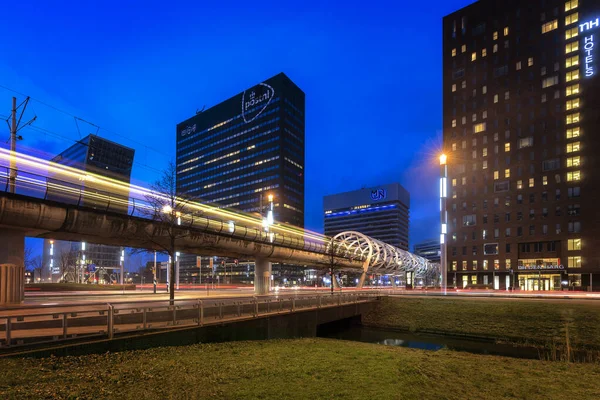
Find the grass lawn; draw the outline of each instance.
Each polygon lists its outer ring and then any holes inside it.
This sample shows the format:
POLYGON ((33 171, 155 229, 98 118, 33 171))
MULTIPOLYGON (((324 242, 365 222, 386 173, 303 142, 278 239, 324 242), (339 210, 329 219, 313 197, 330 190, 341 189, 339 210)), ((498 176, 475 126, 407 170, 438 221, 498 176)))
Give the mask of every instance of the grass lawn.
POLYGON ((415 332, 423 330, 482 336, 519 342, 529 342, 541 344, 556 343, 561 344, 565 342, 567 326, 571 345, 580 347, 587 346, 600 347, 600 301, 574 301, 532 300, 522 299, 516 300, 502 299, 458 298, 388 297, 378 303, 373 311, 362 317, 365 325, 409 330, 415 332))
POLYGON ((36 359, 3 359, 0 363, 0 399, 44 399, 48 398, 97 399, 189 399, 202 398, 235 399, 514 399, 600 399, 600 364, 574 364, 505 358, 447 351, 434 352, 328 339, 285 340, 207 344, 75 357, 36 359))

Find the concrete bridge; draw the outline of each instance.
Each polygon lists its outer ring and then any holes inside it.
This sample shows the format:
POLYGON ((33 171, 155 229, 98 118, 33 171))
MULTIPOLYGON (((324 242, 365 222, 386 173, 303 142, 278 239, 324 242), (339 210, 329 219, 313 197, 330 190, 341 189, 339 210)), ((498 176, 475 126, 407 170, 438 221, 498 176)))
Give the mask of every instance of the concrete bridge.
POLYGON ((258 295, 268 293, 272 262, 286 262, 362 272, 361 286, 368 271, 392 274, 408 270, 423 274, 435 272, 435 266, 426 260, 355 232, 344 233, 334 239, 296 227, 280 224, 265 227, 262 220, 252 215, 236 212, 178 198, 170 199, 149 189, 133 185, 22 154, 13 155, 0 148, 0 167, 14 162, 19 173, 13 181, 8 169, 0 175, 0 213, 0 304, 20 303, 24 295, 24 270, 23 263, 24 241, 25 236, 63 240, 80 241, 153 250, 163 250, 172 244, 179 251, 192 254, 255 259, 255 290, 258 295), (163 205, 174 204, 168 211, 175 217, 176 225, 155 216, 165 212, 163 205), (178 203, 185 204, 178 212, 173 211, 178 203), (17 193, 11 193, 9 183, 13 183, 17 193))

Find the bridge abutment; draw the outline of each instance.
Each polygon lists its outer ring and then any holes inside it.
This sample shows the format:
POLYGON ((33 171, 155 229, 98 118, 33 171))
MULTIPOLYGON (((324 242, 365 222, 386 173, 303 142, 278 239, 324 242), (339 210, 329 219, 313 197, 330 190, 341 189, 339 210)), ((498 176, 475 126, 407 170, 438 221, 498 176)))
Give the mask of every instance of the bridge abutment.
POLYGON ((260 295, 264 295, 269 293, 270 286, 270 282, 272 270, 272 264, 268 259, 264 258, 259 258, 255 260, 255 271, 254 282, 255 294, 260 295))
POLYGON ((0 305, 13 304, 20 304, 24 299, 24 243, 25 237, 23 233, 15 230, 2 229, 0 232, 0 305))

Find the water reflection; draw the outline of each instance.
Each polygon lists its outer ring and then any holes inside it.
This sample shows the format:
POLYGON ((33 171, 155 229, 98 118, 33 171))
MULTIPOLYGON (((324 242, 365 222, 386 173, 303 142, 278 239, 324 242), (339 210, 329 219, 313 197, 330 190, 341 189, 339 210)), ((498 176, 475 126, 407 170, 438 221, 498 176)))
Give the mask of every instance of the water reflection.
POLYGON ((445 348, 445 345, 438 343, 408 340, 398 339, 385 339, 380 341, 377 341, 374 343, 390 346, 402 347, 436 351, 445 348))

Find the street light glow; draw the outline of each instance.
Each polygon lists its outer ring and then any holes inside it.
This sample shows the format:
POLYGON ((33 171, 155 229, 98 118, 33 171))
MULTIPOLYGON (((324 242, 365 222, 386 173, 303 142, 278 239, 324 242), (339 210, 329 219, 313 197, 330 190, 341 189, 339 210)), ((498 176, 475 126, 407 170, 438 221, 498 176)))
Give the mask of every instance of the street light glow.
POLYGON ((163 205, 162 212, 166 214, 173 212, 172 211, 172 207, 169 205, 165 205, 164 207, 163 205))
POLYGON ((440 165, 446 165, 447 161, 447 156, 445 154, 441 154, 439 158, 440 162, 440 165))

